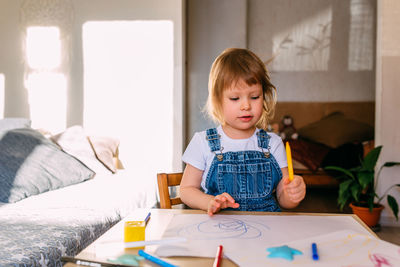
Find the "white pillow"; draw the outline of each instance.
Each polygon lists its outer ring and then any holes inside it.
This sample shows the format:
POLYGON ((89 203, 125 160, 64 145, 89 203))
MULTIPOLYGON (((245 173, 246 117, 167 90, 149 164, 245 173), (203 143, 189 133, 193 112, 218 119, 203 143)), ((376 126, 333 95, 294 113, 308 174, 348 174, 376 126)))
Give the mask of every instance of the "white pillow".
POLYGON ((71 127, 67 129, 63 132, 59 134, 52 136, 50 139, 60 146, 63 151, 71 155, 80 161, 89 168, 93 171, 98 174, 105 173, 109 174, 110 170, 105 167, 96 157, 95 153, 92 148, 82 126, 77 125, 71 127))

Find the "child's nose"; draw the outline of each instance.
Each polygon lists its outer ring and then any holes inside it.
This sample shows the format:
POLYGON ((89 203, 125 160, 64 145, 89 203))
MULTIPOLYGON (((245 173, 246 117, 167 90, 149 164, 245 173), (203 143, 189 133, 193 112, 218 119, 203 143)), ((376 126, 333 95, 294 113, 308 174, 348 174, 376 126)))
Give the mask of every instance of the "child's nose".
POLYGON ((245 100, 246 101, 242 101, 241 105, 240 109, 241 107, 241 110, 247 110, 251 107, 250 106, 249 102, 245 100))

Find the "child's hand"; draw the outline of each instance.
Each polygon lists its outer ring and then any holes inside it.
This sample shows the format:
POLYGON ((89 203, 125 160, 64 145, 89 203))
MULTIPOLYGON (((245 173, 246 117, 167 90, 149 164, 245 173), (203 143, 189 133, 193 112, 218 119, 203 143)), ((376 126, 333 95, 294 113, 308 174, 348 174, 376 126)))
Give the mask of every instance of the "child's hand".
POLYGON ((222 209, 228 208, 229 207, 234 208, 238 208, 240 204, 236 203, 232 196, 225 192, 221 194, 216 196, 212 199, 210 201, 208 205, 208 215, 212 216, 214 214, 218 212, 222 209))
POLYGON ((298 203, 304 199, 306 192, 306 186, 302 177, 295 174, 292 181, 289 180, 289 177, 285 177, 283 181, 283 189, 291 202, 296 203, 298 203))

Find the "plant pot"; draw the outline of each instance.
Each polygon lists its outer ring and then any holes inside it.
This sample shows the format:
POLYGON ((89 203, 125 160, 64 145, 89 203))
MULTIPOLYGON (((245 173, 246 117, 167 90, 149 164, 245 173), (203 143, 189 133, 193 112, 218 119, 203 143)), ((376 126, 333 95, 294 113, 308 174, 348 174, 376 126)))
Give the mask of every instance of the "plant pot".
POLYGON ((354 214, 358 216, 367 226, 372 227, 376 226, 379 222, 381 213, 384 208, 384 206, 380 204, 376 204, 378 206, 373 208, 372 212, 371 213, 369 209, 370 208, 366 207, 357 206, 350 202, 350 206, 354 214))

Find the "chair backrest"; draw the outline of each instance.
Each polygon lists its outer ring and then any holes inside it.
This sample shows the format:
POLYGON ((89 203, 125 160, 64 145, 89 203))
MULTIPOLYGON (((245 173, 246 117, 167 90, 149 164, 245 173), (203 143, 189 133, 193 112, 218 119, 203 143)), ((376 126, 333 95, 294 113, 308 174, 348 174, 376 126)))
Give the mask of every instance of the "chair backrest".
POLYGON ((157 178, 160 200, 160 208, 163 209, 171 209, 172 205, 176 205, 181 204, 183 203, 179 197, 171 198, 170 195, 169 191, 169 187, 173 186, 177 186, 180 185, 183 173, 159 173, 157 174, 157 178))

